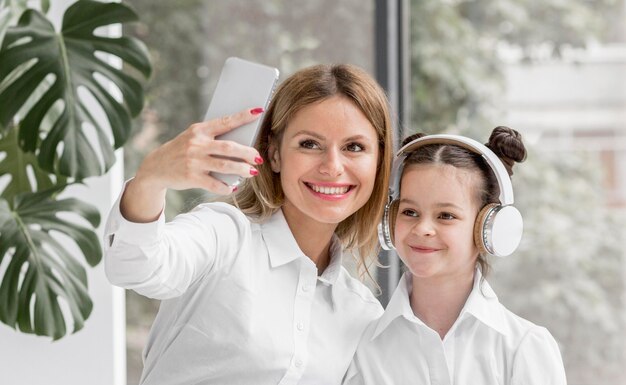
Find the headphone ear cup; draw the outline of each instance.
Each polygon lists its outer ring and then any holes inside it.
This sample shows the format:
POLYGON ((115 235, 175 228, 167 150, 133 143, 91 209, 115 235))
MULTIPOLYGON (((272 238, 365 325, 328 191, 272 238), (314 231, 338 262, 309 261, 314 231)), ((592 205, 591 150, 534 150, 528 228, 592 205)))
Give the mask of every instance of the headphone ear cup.
POLYGON ((480 252, 499 257, 505 257, 511 255, 518 247, 522 237, 523 231, 523 220, 520 212, 513 205, 507 205, 489 204, 482 209, 477 217, 474 228, 474 240, 480 252))
POLYGON ((392 245, 395 243, 395 226, 399 205, 399 200, 396 199, 391 202, 390 205, 388 212, 389 234, 392 245))
POLYGON ((500 205, 495 203, 491 203, 483 207, 479 212, 476 218, 474 226, 474 241, 481 255, 487 254, 491 255, 492 254, 487 248, 485 236, 485 224, 486 220, 492 211, 500 205))
POLYGON ((379 242, 381 246, 384 250, 394 250, 393 239, 393 234, 395 222, 395 217, 397 212, 398 202, 397 200, 393 200, 386 205, 384 211, 383 216, 381 222, 378 226, 378 232, 379 242))

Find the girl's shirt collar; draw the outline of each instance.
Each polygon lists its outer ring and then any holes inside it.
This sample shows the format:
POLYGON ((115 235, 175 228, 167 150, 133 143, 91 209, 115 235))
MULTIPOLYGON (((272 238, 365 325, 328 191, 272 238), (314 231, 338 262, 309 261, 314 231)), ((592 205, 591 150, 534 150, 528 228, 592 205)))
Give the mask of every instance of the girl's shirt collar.
MULTIPOLYGON (((477 267, 474 277, 474 284, 471 292, 459 316, 450 330, 447 335, 453 335, 458 325, 464 321, 467 317, 472 317, 480 321, 481 323, 506 336, 510 334, 510 328, 506 321, 503 307, 500 303, 495 293, 487 281, 482 279, 482 274, 477 267)), ((423 328, 429 328, 419 318, 415 316, 410 305, 410 295, 412 288, 411 272, 406 272, 402 277, 383 315, 378 321, 371 339, 372 341, 381 334, 398 318, 403 318, 423 328)))

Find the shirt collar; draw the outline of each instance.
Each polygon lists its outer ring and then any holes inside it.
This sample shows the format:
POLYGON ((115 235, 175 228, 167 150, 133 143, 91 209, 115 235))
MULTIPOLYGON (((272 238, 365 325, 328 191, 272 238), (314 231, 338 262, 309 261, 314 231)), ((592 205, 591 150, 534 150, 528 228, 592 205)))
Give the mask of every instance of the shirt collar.
POLYGON ((330 260, 329 264, 318 279, 322 284, 331 286, 331 305, 334 311, 337 302, 339 301, 340 291, 337 281, 341 271, 342 267, 343 248, 339 238, 335 235, 332 236, 331 243, 329 252, 330 256, 330 260))
POLYGON ((459 318, 466 316, 465 314, 471 315, 487 326, 504 335, 510 334, 510 329, 506 321, 504 310, 499 301, 497 296, 487 281, 483 279, 480 269, 476 269, 473 288, 462 310, 459 318))
POLYGON ((406 272, 401 278, 398 285, 391 298, 382 316, 379 320, 371 339, 373 340, 385 330, 396 318, 401 317, 414 322, 422 323, 414 314, 410 305, 410 293, 412 285, 411 276, 410 272, 406 272))
POLYGON ((263 238, 267 247, 271 266, 274 268, 281 266, 302 257, 308 258, 300 249, 287 223, 281 210, 277 210, 267 221, 261 224, 263 238))
MULTIPOLYGON (((270 261, 270 265, 274 268, 281 266, 301 258, 306 258, 308 262, 313 263, 301 250, 290 229, 282 211, 278 209, 267 221, 261 224, 263 238, 267 247, 270 261)), ((338 299, 339 291, 336 284, 342 268, 342 264, 343 248, 341 242, 337 236, 333 235, 329 251, 330 257, 330 262, 318 280, 326 285, 331 286, 331 290, 332 304, 333 308, 338 299)))
MULTIPOLYGON (((471 292, 459 316, 459 319, 471 315, 487 326, 504 335, 508 335, 511 331, 506 322, 502 307, 495 293, 487 281, 482 279, 482 275, 479 269, 476 270, 473 287, 471 292)), ((407 271, 402 277, 394 293, 387 306, 383 315, 379 320, 371 339, 373 340, 379 335, 398 317, 403 317, 408 320, 424 326, 424 323, 415 316, 410 305, 410 294, 412 287, 411 274, 407 271)))
POLYGON ((342 260, 343 254, 341 242, 337 236, 333 235, 330 246, 329 253, 330 260, 329 264, 319 278, 320 281, 327 284, 334 285, 336 282, 342 267, 342 260))

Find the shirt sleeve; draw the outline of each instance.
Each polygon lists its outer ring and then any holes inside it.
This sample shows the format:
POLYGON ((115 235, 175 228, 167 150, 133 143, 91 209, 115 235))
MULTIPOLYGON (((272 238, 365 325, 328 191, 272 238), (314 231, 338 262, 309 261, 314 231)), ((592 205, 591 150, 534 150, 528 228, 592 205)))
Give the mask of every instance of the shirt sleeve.
POLYGON ((122 193, 111 210, 104 232, 105 272, 110 282, 114 285, 133 290, 145 296, 158 299, 167 299, 181 295, 203 275, 215 273, 235 258, 250 231, 249 221, 239 210, 232 206, 224 203, 202 204, 189 213, 179 215, 170 222, 166 224, 163 212, 156 221, 149 223, 136 223, 125 220, 120 211, 120 200, 122 193))
POLYGON ((526 334, 519 347, 514 359, 513 368, 512 385, 566 385, 566 377, 564 367, 559 349, 556 341, 546 328, 540 327, 534 327, 526 334))

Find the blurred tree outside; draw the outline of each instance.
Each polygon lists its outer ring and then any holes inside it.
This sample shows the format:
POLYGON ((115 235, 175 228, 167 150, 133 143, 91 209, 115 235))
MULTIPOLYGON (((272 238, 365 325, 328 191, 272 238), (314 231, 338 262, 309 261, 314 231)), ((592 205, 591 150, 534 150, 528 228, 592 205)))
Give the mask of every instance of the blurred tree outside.
POLYGON ((504 64, 499 55, 500 48, 517 48, 523 56, 523 60, 529 64, 546 56, 559 57, 564 49, 578 47, 583 49, 591 39, 606 41, 615 27, 623 24, 622 0, 573 0, 569 1, 553 0, 538 2, 531 0, 451 0, 447 1, 427 0, 411 0, 410 6, 411 12, 410 45, 411 53, 412 125, 424 132, 431 133, 457 129, 461 127, 480 127, 501 113, 502 101, 504 94, 504 64))
POLYGON ((494 283, 503 303, 513 311, 549 329, 559 343, 567 372, 569 384, 624 384, 626 379, 623 369, 626 346, 626 334, 624 264, 624 217, 616 215, 606 207, 602 189, 603 179, 598 160, 586 153, 566 157, 559 153, 531 149, 527 163, 519 166, 513 178, 516 190, 517 205, 525 216, 524 240, 518 252, 508 259, 495 262, 494 283))
MULTIPOLYGON (((623 245, 625 222, 623 213, 613 212, 607 204, 603 187, 605 177, 599 157, 583 152, 549 152, 526 140, 529 151, 528 161, 515 167, 513 180, 518 206, 525 217, 525 232, 521 247, 511 258, 494 262, 494 270, 489 278, 503 303, 514 312, 549 329, 560 344, 570 384, 626 384, 623 368, 626 363, 625 260, 623 245)), ((584 49, 589 42, 608 43, 616 36, 617 28, 623 28, 623 1, 550 0, 539 2, 528 0, 482 0, 466 1, 412 0, 411 5, 412 119, 405 132, 423 131, 428 133, 447 132, 465 134, 486 142, 492 127, 504 124, 505 64, 499 54, 503 49, 516 51, 529 66, 539 60, 558 59, 564 50, 575 48, 584 49)), ((524 134, 526 127, 514 127, 524 134)))

